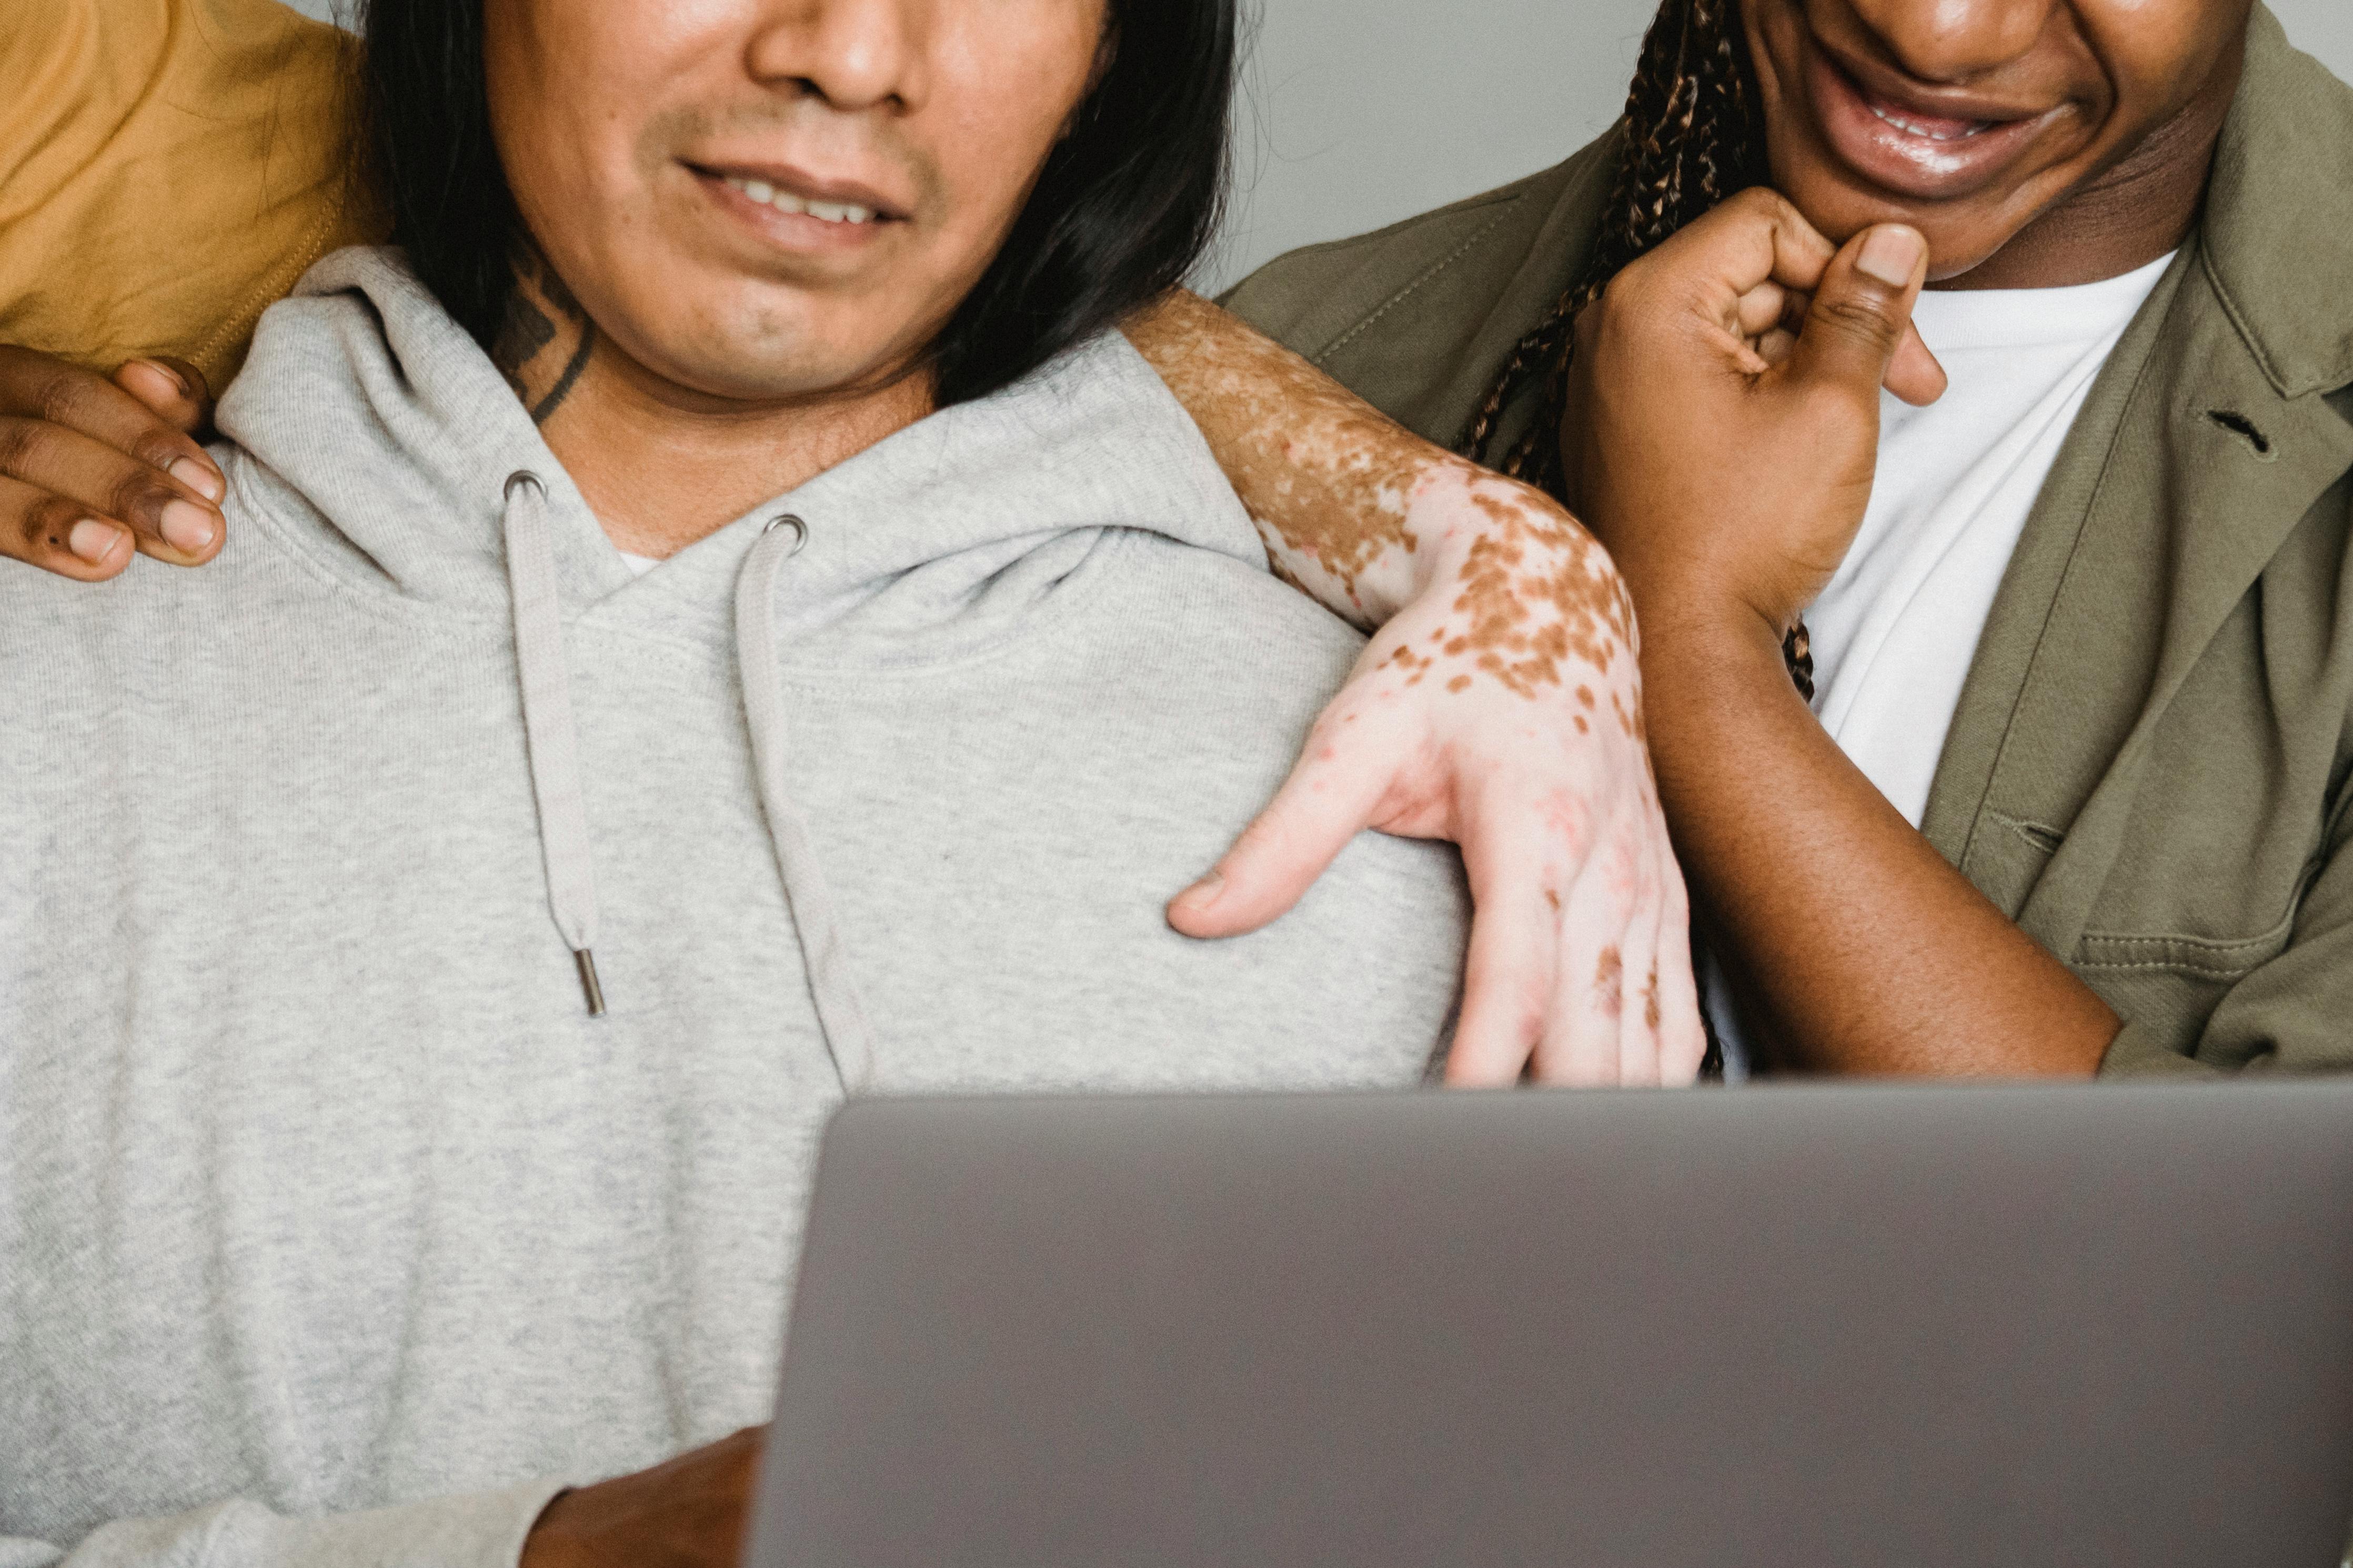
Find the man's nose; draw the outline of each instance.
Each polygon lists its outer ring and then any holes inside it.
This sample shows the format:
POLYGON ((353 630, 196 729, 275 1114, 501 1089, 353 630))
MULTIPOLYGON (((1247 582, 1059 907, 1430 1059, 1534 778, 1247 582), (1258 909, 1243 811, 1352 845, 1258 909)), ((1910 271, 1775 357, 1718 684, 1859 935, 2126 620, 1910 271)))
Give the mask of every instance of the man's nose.
POLYGON ((2032 49, 2066 0, 1847 0, 1852 10, 1886 49, 1891 62, 1921 81, 1936 83, 1966 82, 2015 62, 2032 49))
POLYGON ((747 63, 754 77, 769 82, 797 81, 836 109, 853 111, 888 106, 916 107, 925 94, 924 39, 932 0, 773 0, 749 46, 747 63))

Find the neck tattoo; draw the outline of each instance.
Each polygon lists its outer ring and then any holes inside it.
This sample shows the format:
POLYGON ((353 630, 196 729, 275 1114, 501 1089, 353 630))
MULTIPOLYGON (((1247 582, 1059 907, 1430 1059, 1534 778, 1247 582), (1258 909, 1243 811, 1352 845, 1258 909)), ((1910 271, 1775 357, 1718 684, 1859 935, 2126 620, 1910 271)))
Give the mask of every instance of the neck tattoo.
POLYGON ((544 425, 574 390, 591 356, 596 336, 594 323, 554 270, 533 247, 517 258, 515 285, 491 351, 493 361, 537 425, 544 425))

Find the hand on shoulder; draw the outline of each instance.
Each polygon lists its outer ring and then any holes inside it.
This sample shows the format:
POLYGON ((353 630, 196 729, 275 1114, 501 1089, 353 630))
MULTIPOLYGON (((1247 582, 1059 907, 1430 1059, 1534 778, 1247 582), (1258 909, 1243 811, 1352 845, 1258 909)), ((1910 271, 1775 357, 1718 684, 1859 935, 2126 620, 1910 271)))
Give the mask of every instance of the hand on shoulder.
POLYGON ((216 555, 226 537, 222 474, 193 437, 210 421, 210 395, 200 372, 182 362, 132 360, 111 377, 27 350, 0 346, 0 553, 72 580, 98 583, 121 574, 136 552, 181 566, 202 564, 216 555))

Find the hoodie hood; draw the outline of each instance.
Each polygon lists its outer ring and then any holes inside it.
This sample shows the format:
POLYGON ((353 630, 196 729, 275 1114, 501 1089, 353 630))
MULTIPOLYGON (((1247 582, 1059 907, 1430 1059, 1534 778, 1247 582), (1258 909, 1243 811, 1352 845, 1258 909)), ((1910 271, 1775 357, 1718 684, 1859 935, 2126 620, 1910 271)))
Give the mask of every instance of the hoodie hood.
POLYGON ((1149 368, 1115 332, 1082 345, 995 396, 936 413, 733 522, 640 579, 630 573, 500 374, 390 250, 355 249, 328 258, 263 321, 245 372, 222 404, 220 428, 257 461, 234 470, 292 543, 359 588, 509 621, 551 916, 574 959, 588 1014, 607 1012, 595 952, 601 922, 565 626, 600 616, 733 647, 763 813, 802 948, 817 1014, 842 1084, 857 1089, 871 1077, 875 1046, 802 808, 786 786, 789 745, 781 671, 786 666, 868 668, 954 658, 1022 628, 1110 531, 1138 528, 1262 564, 1262 547, 1197 431, 1149 368))
POLYGON ((502 527, 509 478, 528 471, 544 482, 556 590, 567 614, 625 598, 694 636, 733 637, 726 590, 765 524, 786 512, 802 518, 807 536, 776 604, 782 658, 790 666, 896 664, 955 656, 1035 607, 1106 529, 1142 529, 1263 567, 1263 546, 1195 426, 1145 362, 1117 332, 1090 340, 993 396, 937 412, 747 514, 635 579, 498 370, 410 272, 398 249, 355 247, 326 258, 261 321, 247 367, 222 402, 218 426, 265 469, 255 488, 270 518, 353 584, 501 619, 512 606, 502 527))
POLYGON ((226 413, 228 540, 201 573, 139 560, 102 591, 37 572, 0 576, 0 1563, 515 1566, 518 1542, 556 1490, 645 1468, 769 1416, 820 1134, 849 1087, 886 1095, 1409 1089, 1444 1045, 1460 981, 1469 898, 1450 845, 1360 834, 1281 921, 1225 942, 1174 932, 1162 910, 1261 810, 1366 646, 1356 632, 1273 576, 1188 424, 1121 342, 1106 338, 1000 396, 931 418, 631 581, 495 373, 385 257, 350 255, 274 310, 226 413), (593 952, 609 1011, 592 1016, 574 955, 593 952))

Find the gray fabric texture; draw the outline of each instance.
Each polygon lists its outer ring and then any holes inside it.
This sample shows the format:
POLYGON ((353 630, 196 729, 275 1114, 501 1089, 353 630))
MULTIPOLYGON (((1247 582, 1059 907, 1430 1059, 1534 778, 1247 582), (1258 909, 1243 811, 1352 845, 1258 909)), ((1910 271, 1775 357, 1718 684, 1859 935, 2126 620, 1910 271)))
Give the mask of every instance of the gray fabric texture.
POLYGON ((1271 793, 1361 647, 1356 635, 1271 578, 1251 527, 1184 414, 1122 339, 1091 342, 1007 393, 924 420, 633 579, 497 372, 386 251, 332 256, 269 316, 221 414, 231 539, 204 573, 139 563, 100 591, 23 572, 0 576, 0 1564, 504 1564, 554 1489, 640 1468, 766 1415, 816 1135, 849 1077, 879 1091, 1415 1085, 1442 1045, 1456 999, 1468 901, 1451 849, 1366 835, 1291 915, 1250 938, 1194 944, 1166 929, 1160 904, 1206 867, 1271 793), (608 1013, 591 1017, 571 949, 593 942, 608 1013))

